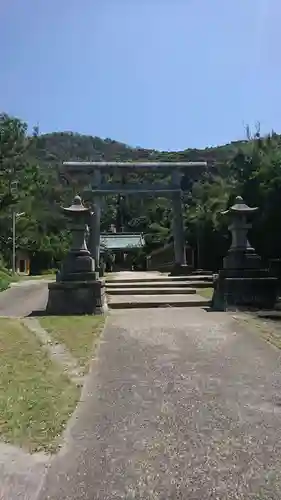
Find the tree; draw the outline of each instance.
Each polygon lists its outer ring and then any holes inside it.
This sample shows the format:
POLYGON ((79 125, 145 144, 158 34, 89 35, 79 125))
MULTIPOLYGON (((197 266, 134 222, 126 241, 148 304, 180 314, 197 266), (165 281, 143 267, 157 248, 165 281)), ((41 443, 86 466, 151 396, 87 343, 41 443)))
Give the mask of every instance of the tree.
MULTIPOLYGON (((103 140, 99 138, 72 133, 41 134, 36 126, 32 134, 28 136, 26 123, 2 113, 0 117, 0 251, 8 261, 11 250, 11 210, 15 209, 26 214, 17 222, 17 245, 29 251, 40 267, 48 266, 62 258, 69 244, 69 237, 64 217, 59 205, 69 205, 77 191, 83 196, 82 187, 84 180, 80 178, 77 183, 62 182, 59 172, 59 165, 66 160, 103 160, 206 161, 211 168, 206 173, 191 172, 184 177, 182 185, 185 191, 184 202, 184 217, 186 238, 197 253, 200 267, 216 269, 220 266, 229 244, 230 236, 225 222, 220 213, 232 204, 236 195, 242 195, 248 204, 261 208, 251 235, 253 243, 261 254, 267 258, 281 256, 281 168, 281 137, 273 132, 262 138, 258 128, 252 137, 248 129, 246 140, 203 150, 189 149, 179 152, 168 152, 134 148, 110 139, 103 140), (14 181, 18 189, 12 190, 14 181)), ((172 240, 172 215, 170 199, 151 196, 128 196, 122 200, 122 209, 118 211, 117 196, 108 196, 104 201, 102 211, 102 230, 106 230, 122 214, 122 225, 127 231, 144 232, 146 241, 145 253, 149 253, 152 249, 163 246, 172 240)), ((151 171, 144 175, 137 172, 127 174, 126 181, 131 182, 163 183, 170 179, 166 173, 151 171)))

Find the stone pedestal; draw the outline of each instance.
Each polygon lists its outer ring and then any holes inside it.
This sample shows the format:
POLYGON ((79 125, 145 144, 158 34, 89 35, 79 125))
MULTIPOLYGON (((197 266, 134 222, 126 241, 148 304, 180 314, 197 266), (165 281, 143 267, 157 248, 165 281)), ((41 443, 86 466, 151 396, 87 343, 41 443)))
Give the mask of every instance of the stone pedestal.
POLYGON ((278 290, 280 293, 281 287, 281 259, 276 258, 274 259, 270 259, 269 264, 269 268, 271 273, 277 278, 278 282, 278 290))
POLYGON ((100 314, 104 312, 106 307, 104 282, 99 280, 95 268, 95 262, 92 258, 86 244, 85 239, 87 215, 89 217, 89 209, 84 207, 79 196, 76 196, 71 207, 63 209, 71 221, 70 227, 72 231, 72 246, 63 263, 60 271, 57 275, 56 282, 48 284, 49 293, 47 306, 46 310, 48 314, 61 315, 100 314))
POLYGON ((223 214, 229 214, 232 219, 229 229, 232 234, 232 244, 227 255, 224 260, 224 267, 214 279, 214 291, 212 301, 212 307, 217 310, 224 310, 235 307, 242 307, 258 309, 272 309, 276 303, 278 288, 278 279, 267 269, 261 269, 261 258, 250 245, 247 238, 248 229, 252 226, 246 223, 246 216, 258 209, 248 207, 243 201, 241 197, 237 197, 235 205, 223 214))
POLYGON ((214 290, 212 302, 212 307, 217 310, 226 310, 235 307, 245 307, 251 309, 272 309, 276 302, 278 286, 278 280, 266 270, 258 270, 240 270, 238 272, 227 270, 221 270, 214 280, 214 290))
POLYGON ((81 315, 86 314, 90 315, 95 314, 102 314, 106 312, 105 289, 104 282, 98 280, 96 281, 70 281, 49 283, 48 287, 49 291, 48 301, 46 310, 47 314, 60 315, 81 315))
POLYGON ((279 258, 273 258, 275 259, 270 259, 269 263, 269 267, 277 278, 281 278, 281 259, 279 258))

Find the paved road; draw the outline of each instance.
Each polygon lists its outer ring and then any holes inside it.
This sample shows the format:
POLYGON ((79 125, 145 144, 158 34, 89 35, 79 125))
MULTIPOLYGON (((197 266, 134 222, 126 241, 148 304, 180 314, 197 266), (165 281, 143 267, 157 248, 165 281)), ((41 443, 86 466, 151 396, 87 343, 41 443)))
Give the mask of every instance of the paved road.
POLYGON ((242 331, 230 315, 223 313, 210 313, 198 308, 172 309, 117 311, 110 313, 100 350, 82 395, 82 402, 73 418, 65 447, 52 463, 43 488, 37 500, 111 500, 115 499, 156 500, 180 499, 185 500, 263 500, 281 500, 281 389, 280 352, 259 338, 257 334, 242 331))
POLYGON ((5 316, 18 317, 27 316, 33 312, 33 311, 44 310, 46 306, 48 297, 47 280, 27 280, 13 284, 8 290, 0 293, 0 316, 5 316))

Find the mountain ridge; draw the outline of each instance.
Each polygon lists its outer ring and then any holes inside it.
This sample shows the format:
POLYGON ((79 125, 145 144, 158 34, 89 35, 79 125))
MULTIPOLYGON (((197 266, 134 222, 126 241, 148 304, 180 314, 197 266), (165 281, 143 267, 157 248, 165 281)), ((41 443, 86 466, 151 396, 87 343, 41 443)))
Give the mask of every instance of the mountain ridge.
POLYGON ((122 142, 117 141, 113 139, 101 139, 100 137, 70 132, 54 132, 52 133, 42 134, 37 137, 36 151, 39 155, 40 159, 68 161, 72 160, 91 161, 124 161, 128 160, 135 161, 149 160, 154 161, 207 161, 212 163, 219 162, 224 162, 230 158, 239 148, 243 148, 248 141, 247 140, 233 141, 227 144, 201 149, 195 148, 189 148, 179 151, 159 151, 159 150, 140 147, 132 147, 122 142))

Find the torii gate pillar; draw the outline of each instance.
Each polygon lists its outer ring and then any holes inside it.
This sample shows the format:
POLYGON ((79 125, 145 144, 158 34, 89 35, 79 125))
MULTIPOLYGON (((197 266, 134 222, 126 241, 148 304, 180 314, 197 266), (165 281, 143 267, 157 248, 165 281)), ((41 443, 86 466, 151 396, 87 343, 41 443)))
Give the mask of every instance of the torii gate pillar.
MULTIPOLYGON (((99 274, 100 266, 100 234, 101 212, 101 200, 99 195, 95 195, 93 199, 92 207, 93 211, 91 212, 90 221, 89 249, 92 257, 94 259, 96 272, 99 274)), ((96 188, 100 188, 101 178, 101 173, 99 169, 96 169, 93 173, 93 181, 92 186, 96 188)))
MULTIPOLYGON (((183 211, 181 194, 180 190, 178 193, 174 193, 172 196, 173 220, 172 224, 174 245, 174 268, 170 274, 176 275, 183 274, 189 274, 192 270, 192 266, 187 266, 186 257, 185 233, 184 228, 183 211)), ((173 185, 180 187, 181 179, 181 172, 178 170, 174 170, 172 173, 172 181, 173 185)))

